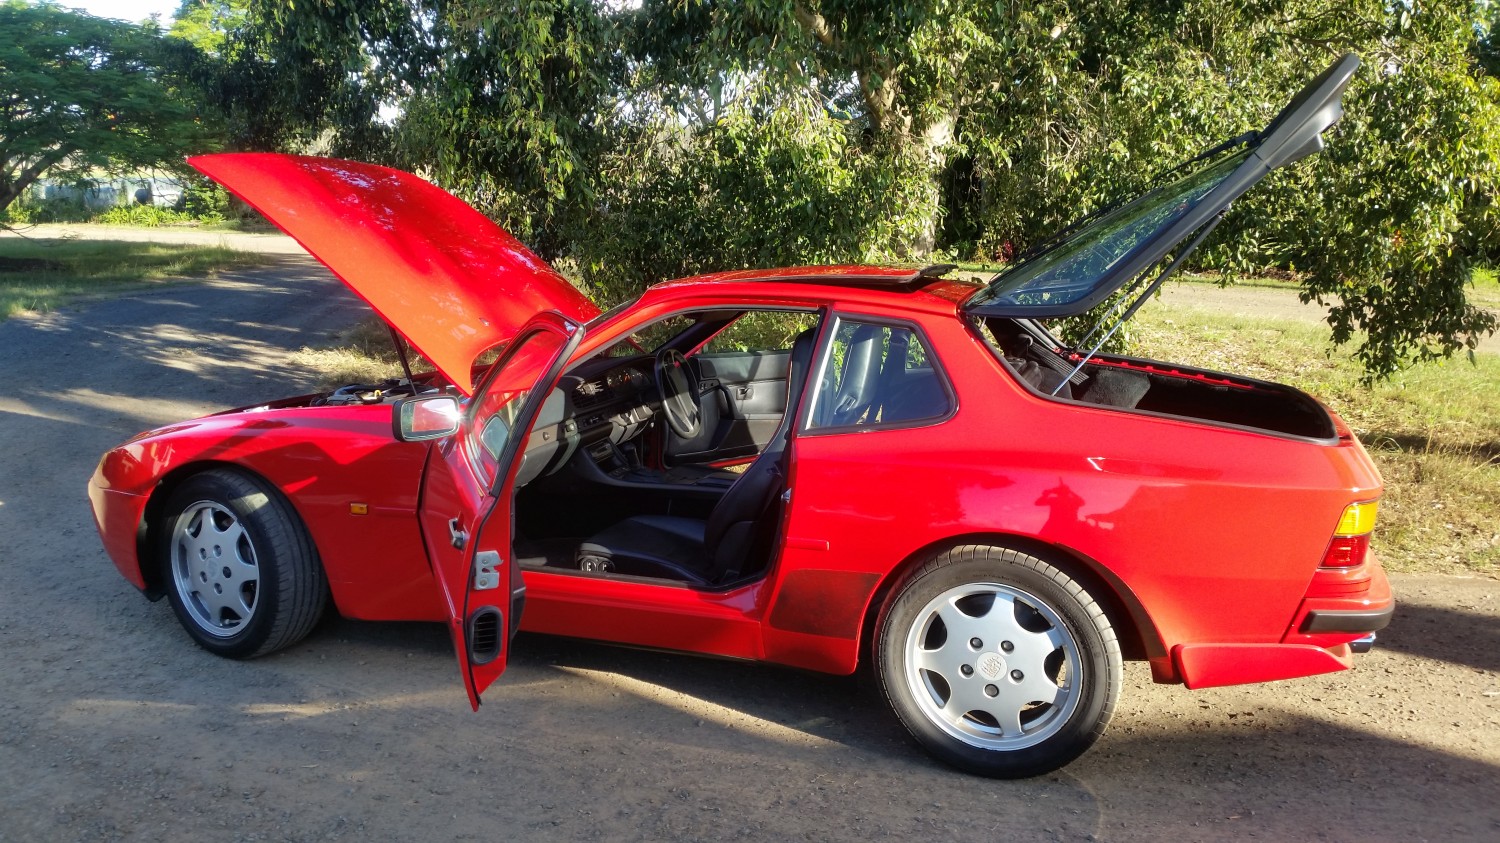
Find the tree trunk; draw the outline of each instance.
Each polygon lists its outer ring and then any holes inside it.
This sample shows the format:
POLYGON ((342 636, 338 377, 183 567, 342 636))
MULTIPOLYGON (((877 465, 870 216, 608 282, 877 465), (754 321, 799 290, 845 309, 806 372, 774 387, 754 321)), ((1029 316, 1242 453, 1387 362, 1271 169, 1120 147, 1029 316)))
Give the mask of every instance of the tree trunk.
POLYGON ((926 257, 934 251, 937 245, 937 235, 942 213, 941 181, 948 158, 948 147, 952 143, 956 120, 951 113, 933 122, 914 140, 919 145, 922 165, 926 168, 924 188, 921 197, 923 220, 915 238, 908 248, 912 257, 926 257))
POLYGON ((7 179, 0 188, 0 211, 2 211, 18 198, 49 168, 70 154, 73 150, 63 149, 46 154, 24 169, 12 179, 7 179))

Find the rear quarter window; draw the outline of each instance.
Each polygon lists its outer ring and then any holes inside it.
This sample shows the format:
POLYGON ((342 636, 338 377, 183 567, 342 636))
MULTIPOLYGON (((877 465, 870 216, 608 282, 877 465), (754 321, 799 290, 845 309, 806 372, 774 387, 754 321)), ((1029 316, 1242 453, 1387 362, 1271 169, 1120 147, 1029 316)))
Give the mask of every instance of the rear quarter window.
POLYGON ((829 353, 824 357, 807 429, 895 427, 944 418, 954 410, 951 392, 934 355, 918 331, 907 325, 841 318, 836 325, 829 353))

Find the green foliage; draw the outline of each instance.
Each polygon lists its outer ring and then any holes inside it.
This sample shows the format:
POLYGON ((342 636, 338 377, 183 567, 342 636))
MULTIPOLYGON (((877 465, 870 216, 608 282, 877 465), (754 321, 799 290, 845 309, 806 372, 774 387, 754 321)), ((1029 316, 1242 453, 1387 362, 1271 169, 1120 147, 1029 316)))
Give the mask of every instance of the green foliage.
POLYGON ((924 187, 921 177, 903 179, 897 149, 850 155, 847 124, 826 114, 814 100, 760 104, 748 98, 728 107, 717 122, 695 133, 666 121, 632 147, 608 159, 600 191, 600 212, 591 236, 577 240, 576 253, 585 279, 602 299, 613 302, 636 294, 645 285, 669 278, 744 267, 869 261, 881 258, 921 226, 921 219, 905 213, 914 205, 910 198, 924 187))
POLYGON ((960 119, 956 165, 949 175, 949 207, 957 210, 945 229, 950 247, 989 256, 1034 242, 1066 220, 1138 189, 1154 174, 1225 137, 1262 126, 1305 80, 1345 49, 1361 53, 1366 62, 1345 99, 1346 116, 1323 155, 1273 175, 1238 203, 1191 265, 1221 270, 1226 280, 1268 268, 1290 270, 1303 280, 1305 296, 1328 304, 1335 342, 1359 341, 1358 356, 1372 376, 1387 376, 1409 362, 1459 351, 1495 326, 1494 315, 1466 302, 1466 281, 1494 231, 1495 159, 1500 150, 1495 81, 1480 74, 1469 55, 1474 44, 1473 7, 1463 3, 1395 4, 1357 0, 1256 4, 1202 0, 1150 15, 1146 3, 1051 4, 1018 12, 1002 39, 1027 48, 1006 53, 1008 85, 960 119))
POLYGON ((1303 297, 1334 301, 1329 319, 1337 343, 1367 332, 1358 354, 1372 373, 1391 373, 1408 358, 1429 359, 1474 346, 1478 334, 1494 330, 1496 316, 1466 302, 1466 283, 1489 246, 1479 238, 1492 229, 1499 149, 1494 129, 1500 126, 1493 78, 1476 79, 1459 64, 1433 62, 1409 62, 1400 73, 1382 76, 1363 91, 1367 106, 1355 115, 1348 145, 1330 160, 1345 167, 1321 166, 1312 173, 1313 193, 1338 199, 1309 214, 1306 239, 1325 244, 1323 249, 1303 251, 1300 263, 1308 271, 1303 297))
POLYGON ((551 260, 566 259, 601 297, 613 302, 665 277, 752 265, 920 259, 937 251, 962 258, 1006 259, 1082 214, 1139 189, 1156 174, 1222 139, 1264 126, 1291 93, 1345 50, 1362 54, 1365 64, 1345 100, 1347 115, 1325 154, 1277 173, 1238 203, 1192 263, 1227 279, 1274 267, 1303 280, 1305 295, 1328 303, 1334 340, 1359 343, 1358 356, 1372 375, 1389 375, 1411 361, 1461 351, 1494 326, 1494 315, 1469 303, 1466 284, 1475 260, 1495 257, 1499 132, 1491 5, 1459 1, 1391 3, 1381 0, 1181 0, 1050 0, 1029 4, 950 0, 646 0, 639 7, 603 0, 528 0, 500 9, 478 0, 199 0, 180 33, 231 65, 218 96, 249 143, 304 147, 316 137, 329 149, 415 169, 470 200, 551 260))
POLYGON ((0 224, 26 225, 44 223, 71 223, 92 221, 97 212, 87 207, 81 199, 54 198, 45 200, 33 201, 22 200, 13 203, 0 210, 0 224))
POLYGON ((422 95, 410 98, 398 132, 397 161, 409 167, 420 167, 492 215, 547 257, 568 253, 568 239, 594 212, 596 177, 611 139, 621 65, 608 12, 585 0, 531 1, 497 13, 484 3, 451 2, 435 8, 432 28, 423 33, 434 65, 402 83, 420 87, 422 95))
POLYGON ((249 0, 182 0, 168 34, 191 44, 203 53, 214 56, 226 56, 233 47, 233 39, 246 28, 250 21, 249 0))
POLYGON ((800 333, 817 325, 819 316, 815 313, 796 312, 757 311, 745 314, 712 339, 706 349, 710 353, 740 353, 754 351, 789 350, 800 333))
POLYGON ((173 208, 129 202, 106 208, 91 207, 79 198, 57 198, 38 200, 23 198, 0 210, 0 224, 25 225, 51 223, 91 223, 153 227, 183 224, 218 224, 230 219, 234 213, 228 193, 221 187, 200 177, 189 179, 179 202, 173 208))
MULTIPOLYGON (((93 221, 102 224, 153 227, 194 222, 194 217, 182 211, 153 205, 128 204, 116 206, 105 211, 96 216, 93 221)), ((219 221, 211 218, 210 222, 219 221)))
POLYGON ((391 26, 389 18, 383 23, 349 5, 327 3, 313 4, 333 17, 347 11, 353 16, 302 32, 300 18, 284 19, 278 3, 247 0, 183 0, 169 34, 173 42, 191 46, 197 56, 188 71, 194 85, 221 124, 226 146, 236 150, 309 152, 372 159, 388 158, 389 128, 378 119, 380 104, 391 99, 391 92, 379 89, 371 72, 372 60, 363 47, 361 23, 391 26))
POLYGON ((8 0, 0 5, 0 210, 11 203, 44 174, 69 180, 87 176, 96 171, 152 166, 179 167, 184 153, 210 147, 213 136, 193 98, 193 89, 185 85, 183 69, 192 62, 192 47, 162 38, 155 27, 129 24, 68 11, 50 3, 32 6, 18 0, 8 0))

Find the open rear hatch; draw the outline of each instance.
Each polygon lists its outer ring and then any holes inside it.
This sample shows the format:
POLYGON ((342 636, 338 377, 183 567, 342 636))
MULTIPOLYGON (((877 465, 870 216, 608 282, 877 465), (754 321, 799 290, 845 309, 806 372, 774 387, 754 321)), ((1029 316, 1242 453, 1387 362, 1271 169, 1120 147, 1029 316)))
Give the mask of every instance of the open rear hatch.
POLYGON ((1345 55, 1303 88, 1264 130, 1232 138, 1167 173, 1176 178, 1127 201, 1103 209, 1071 225, 992 280, 963 303, 965 314, 985 321, 1003 356, 1015 362, 1027 358, 1053 370, 1050 374, 1020 373, 1035 387, 1054 395, 1325 441, 1337 440, 1336 424, 1319 402, 1291 387, 1236 376, 1098 353, 1103 344, 1136 312, 1212 230, 1233 201, 1274 170, 1322 150, 1324 132, 1342 117, 1341 96, 1359 65, 1357 56, 1345 55), (1062 348, 1035 320, 1075 316, 1092 309, 1123 288, 1124 294, 1072 350, 1062 348), (1038 343, 1060 350, 1061 354, 1034 352, 1038 343), (1171 255, 1173 259, 1153 277, 1148 273, 1171 255))
POLYGON ((1322 134, 1342 117, 1341 96, 1360 63, 1357 57, 1349 53, 1304 87, 1264 130, 1235 137, 1173 169, 1169 174, 1199 168, 1143 194, 1102 210, 1071 225, 1015 265, 1003 271, 963 304, 967 313, 980 317, 1051 318, 1084 314, 1131 281, 1139 303, 1174 270, 1235 200, 1276 168, 1295 162, 1324 148, 1322 134), (1190 237, 1194 238, 1189 248, 1179 252, 1169 268, 1147 286, 1144 274, 1190 237))

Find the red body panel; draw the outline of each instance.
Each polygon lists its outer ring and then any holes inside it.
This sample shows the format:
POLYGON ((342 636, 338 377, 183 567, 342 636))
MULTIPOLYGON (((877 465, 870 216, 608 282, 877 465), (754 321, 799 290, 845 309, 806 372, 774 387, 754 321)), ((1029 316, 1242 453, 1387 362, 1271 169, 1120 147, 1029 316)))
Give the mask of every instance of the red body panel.
MULTIPOLYGON (((1307 610, 1390 605, 1389 586, 1373 558, 1354 574, 1314 573, 1345 507, 1380 495, 1379 474, 1352 436, 1332 444, 1162 416, 1046 399, 1022 387, 956 313, 963 290, 936 284, 930 293, 752 279, 743 274, 656 286, 632 307, 591 328, 572 359, 582 360, 665 313, 736 305, 819 307, 834 313, 872 315, 919 324, 956 395, 957 406, 950 418, 924 426, 796 435, 783 547, 761 582, 717 594, 671 585, 528 570, 523 629, 638 645, 765 660, 836 673, 852 671, 880 591, 935 548, 970 542, 1027 541, 1114 589, 1122 609, 1137 625, 1156 679, 1198 686, 1291 677, 1347 667, 1347 646, 1359 633, 1299 636, 1291 631, 1307 610)), ((289 493, 323 549, 341 611, 358 617, 443 620, 416 530, 415 499, 422 448, 390 442, 387 408, 310 408, 209 418, 128 445, 107 456, 94 494, 110 555, 139 586, 121 530, 134 534, 128 507, 115 507, 116 494, 144 494, 163 473, 195 459, 230 460, 266 475, 289 493), (356 498, 390 511, 391 518, 350 518, 346 504, 356 498)), ((798 269, 761 273, 758 278, 797 278, 798 269)))
POLYGON ((759 623, 760 605, 767 583, 763 581, 727 592, 709 593, 678 586, 604 580, 586 576, 526 570, 527 602, 521 626, 528 631, 607 641, 637 646, 688 651, 734 658, 758 660, 764 658, 759 623))
POLYGON ((105 454, 89 486, 108 553, 125 576, 139 588, 148 586, 135 539, 151 493, 164 494, 157 484, 173 471, 217 464, 243 466, 272 482, 288 496, 314 538, 339 612, 353 618, 446 621, 447 615, 438 598, 415 519, 419 481, 428 445, 398 443, 392 438, 388 405, 275 409, 212 416, 154 431, 105 454), (353 503, 365 503, 367 514, 353 514, 353 503))
POLYGON ((1262 644, 1183 644, 1174 648, 1173 655, 1177 670, 1186 686, 1192 689, 1270 681, 1338 671, 1352 667, 1352 655, 1347 643, 1326 649, 1310 645, 1262 644))
POLYGON ((538 312, 553 309, 581 323, 600 313, 597 307, 524 245, 462 201, 414 175, 374 165, 330 159, 263 153, 237 153, 192 157, 188 163, 236 194, 297 240, 397 329, 461 390, 470 390, 469 369, 479 354, 505 339, 538 312))

